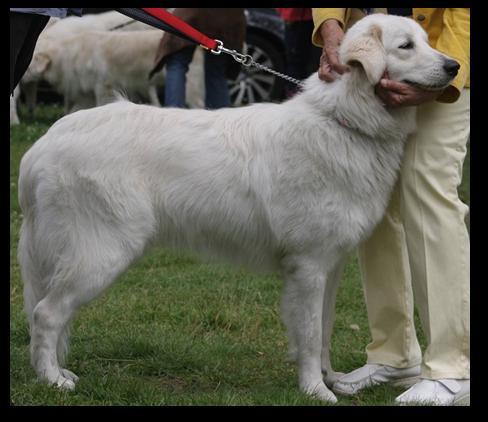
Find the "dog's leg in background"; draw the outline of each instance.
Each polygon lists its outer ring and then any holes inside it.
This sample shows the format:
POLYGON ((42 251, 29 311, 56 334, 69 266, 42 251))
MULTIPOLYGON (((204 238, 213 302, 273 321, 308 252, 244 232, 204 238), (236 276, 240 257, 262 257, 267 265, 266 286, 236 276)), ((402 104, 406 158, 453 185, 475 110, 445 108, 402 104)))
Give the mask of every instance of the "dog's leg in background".
POLYGON ((24 95, 28 113, 32 116, 34 113, 37 103, 38 82, 35 81, 31 82, 23 83, 21 80, 21 88, 24 95))
POLYGON ((148 89, 148 94, 150 102, 153 106, 161 107, 161 104, 158 97, 157 92, 157 87, 153 85, 150 85, 148 89))
POLYGON ((63 100, 64 102, 64 114, 66 115, 70 113, 71 111, 72 105, 73 105, 71 100, 70 97, 69 93, 65 92, 63 100))
POLYGON ((329 273, 327 277, 323 301, 322 320, 322 325, 323 329, 322 336, 322 371, 324 375, 324 379, 327 386, 331 388, 334 383, 342 373, 334 372, 330 361, 330 349, 331 339, 335 318, 335 308, 338 286, 342 277, 347 256, 339 261, 333 269, 329 273))
POLYGON ((114 92, 113 88, 110 84, 103 81, 98 81, 95 86, 95 93, 96 105, 97 107, 108 103, 113 100, 114 96, 114 92))
POLYGON ((73 113, 79 110, 91 108, 96 106, 95 102, 95 98, 93 94, 91 93, 86 93, 86 95, 80 96, 79 96, 75 99, 73 101, 72 105, 70 106, 69 113, 73 113))
POLYGON ((284 270, 285 288, 282 305, 286 308, 283 318, 287 324, 292 346, 296 342, 299 379, 300 389, 308 394, 329 402, 337 402, 336 396, 325 386, 322 378, 321 363, 322 335, 322 303, 326 281, 322 265, 316 261, 307 257, 289 257, 282 261, 284 270))

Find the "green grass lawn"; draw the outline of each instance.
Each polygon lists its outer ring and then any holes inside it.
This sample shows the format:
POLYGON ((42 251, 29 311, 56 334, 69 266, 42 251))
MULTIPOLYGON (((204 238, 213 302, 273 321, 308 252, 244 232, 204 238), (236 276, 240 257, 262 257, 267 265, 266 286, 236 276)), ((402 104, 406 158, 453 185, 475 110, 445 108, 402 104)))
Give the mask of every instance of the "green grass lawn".
MULTIPOLYGON (((29 337, 27 323, 23 310, 22 287, 16 258, 18 234, 22 218, 17 199, 18 166, 21 156, 49 127, 62 113, 61 107, 43 105, 31 119, 20 109, 21 124, 10 130, 10 242, 11 301, 10 338, 10 400, 15 405, 324 405, 298 391, 296 365, 286 361, 286 334, 279 316, 281 281, 275 276, 256 275, 226 266, 206 264, 191 256, 156 250, 149 253, 120 278, 109 291, 80 311, 73 323, 70 352, 66 366, 81 377, 75 392, 63 392, 37 382, 29 361, 28 349, 29 337)), ((370 340, 358 268, 355 258, 351 257, 338 295, 337 316, 332 347, 332 359, 335 370, 347 372, 365 363, 365 346, 370 340), (351 329, 353 323, 360 329, 351 329)), ((339 405, 391 405, 401 389, 378 385, 352 398, 339 397, 339 405)), ((460 195, 469 204, 469 154, 460 195)))

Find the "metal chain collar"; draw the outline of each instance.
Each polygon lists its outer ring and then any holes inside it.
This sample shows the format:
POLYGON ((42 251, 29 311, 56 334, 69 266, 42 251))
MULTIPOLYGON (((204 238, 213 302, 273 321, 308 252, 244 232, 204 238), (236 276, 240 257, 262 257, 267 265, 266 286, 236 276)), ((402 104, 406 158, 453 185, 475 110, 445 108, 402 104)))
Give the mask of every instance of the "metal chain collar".
POLYGON ((223 46, 223 42, 219 40, 215 40, 218 44, 216 48, 209 51, 213 54, 218 55, 223 52, 232 56, 236 61, 244 66, 248 67, 253 66, 259 69, 270 73, 282 78, 299 86, 303 85, 303 82, 290 76, 283 74, 254 61, 251 55, 247 54, 243 54, 233 50, 228 49, 223 46))

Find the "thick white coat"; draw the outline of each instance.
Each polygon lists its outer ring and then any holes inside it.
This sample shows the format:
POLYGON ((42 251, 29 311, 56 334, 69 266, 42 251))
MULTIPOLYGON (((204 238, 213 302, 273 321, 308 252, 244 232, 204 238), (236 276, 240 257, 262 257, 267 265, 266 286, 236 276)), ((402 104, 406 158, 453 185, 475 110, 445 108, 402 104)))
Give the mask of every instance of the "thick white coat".
POLYGON ((216 257, 261 269, 279 271, 285 279, 282 314, 289 333, 291 353, 297 360, 300 388, 325 400, 337 400, 321 379, 323 370, 330 382, 334 377, 329 358, 329 344, 334 316, 335 294, 345 256, 370 234, 383 215, 400 166, 404 144, 415 125, 415 108, 386 109, 374 94, 374 86, 390 63, 398 63, 394 39, 398 31, 420 43, 421 52, 429 53, 431 68, 419 73, 408 64, 417 57, 414 51, 402 66, 392 66, 391 77, 398 80, 435 81, 429 74, 438 74, 438 84, 451 81, 442 71, 444 56, 427 46, 421 27, 404 18, 372 16, 361 21, 346 35, 340 55, 346 63, 362 63, 329 85, 319 80, 316 73, 307 79, 303 92, 282 104, 262 104, 214 111, 164 109, 122 101, 69 115, 58 121, 23 157, 20 170, 19 200, 24 216, 18 254, 25 286, 25 303, 31 326, 31 360, 40 378, 71 389, 78 378, 61 366, 68 322, 77 308, 98 295, 148 247, 155 245, 189 249, 208 257, 216 257))

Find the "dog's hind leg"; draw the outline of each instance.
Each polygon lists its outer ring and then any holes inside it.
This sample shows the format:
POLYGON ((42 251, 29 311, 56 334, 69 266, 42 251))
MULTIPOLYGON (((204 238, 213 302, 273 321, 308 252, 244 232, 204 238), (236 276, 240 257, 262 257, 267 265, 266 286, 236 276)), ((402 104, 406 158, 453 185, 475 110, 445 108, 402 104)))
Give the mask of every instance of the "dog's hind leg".
POLYGON ((39 302, 35 308, 33 314, 33 323, 31 329, 31 362, 40 379, 66 389, 73 389, 75 386, 75 380, 64 376, 61 371, 58 361, 57 352, 59 337, 62 332, 68 323, 75 309, 73 302, 69 297, 62 297, 62 292, 52 292, 39 302))
POLYGON ((78 378, 75 374, 60 366, 64 361, 64 354, 67 350, 68 334, 68 325, 74 314, 80 306, 87 303, 97 296, 110 285, 117 275, 127 267, 125 256, 120 256, 118 262, 111 262, 110 266, 103 262, 104 257, 101 257, 98 269, 94 267, 93 263, 84 271, 79 271, 67 278, 53 280, 48 293, 36 306, 33 311, 31 333, 31 362, 39 377, 41 379, 65 389, 73 389, 78 378))
POLYGON ((336 264, 332 270, 328 273, 323 300, 322 321, 323 332, 322 333, 322 355, 321 359, 322 365, 322 371, 324 375, 325 382, 327 386, 331 387, 341 374, 333 371, 330 359, 330 345, 335 319, 335 306, 338 287, 343 273, 346 258, 343 258, 336 264))
POLYGON ((40 242, 37 246, 36 252, 39 256, 46 250, 50 251, 49 256, 55 259, 52 276, 45 288, 44 294, 33 310, 31 332, 31 356, 32 364, 40 379, 67 389, 73 389, 78 378, 70 371, 61 367, 67 345, 68 325, 74 314, 80 307, 95 298, 104 290, 109 287, 119 274, 126 269, 135 258, 141 254, 145 244, 143 235, 138 240, 136 235, 130 237, 122 234, 123 228, 92 219, 91 224, 81 223, 82 217, 78 215, 78 221, 66 228, 67 223, 57 225, 45 219, 43 229, 48 232, 39 234, 40 242))
POLYGON ((325 286, 325 275, 322 265, 315 260, 308 257, 287 257, 282 262, 286 288, 286 303, 288 307, 285 317, 288 321, 289 331, 292 339, 296 342, 300 389, 308 394, 325 401, 336 402, 336 397, 326 386, 322 379, 321 364, 322 332, 322 303, 325 286))

